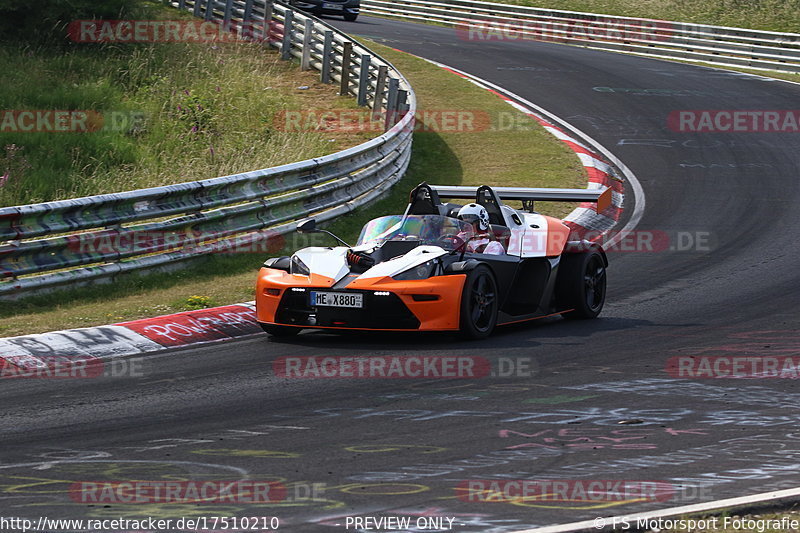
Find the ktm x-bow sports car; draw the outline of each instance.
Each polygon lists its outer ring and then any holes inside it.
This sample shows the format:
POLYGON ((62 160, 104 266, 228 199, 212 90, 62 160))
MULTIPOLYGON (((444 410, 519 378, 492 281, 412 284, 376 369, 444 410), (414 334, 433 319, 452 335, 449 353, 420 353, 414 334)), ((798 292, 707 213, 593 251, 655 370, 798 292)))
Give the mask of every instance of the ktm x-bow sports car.
MULTIPOLYGON (((567 318, 594 318, 600 313, 605 301, 607 256, 599 244, 570 241, 570 228, 559 219, 533 212, 534 200, 596 202, 598 212, 610 205, 611 190, 439 186, 422 183, 413 190, 405 214, 384 216, 366 223, 355 246, 307 247, 290 256, 267 259, 259 273, 256 296, 257 318, 265 331, 274 336, 294 335, 304 328, 362 330, 425 331, 455 331, 474 339, 488 337, 496 326, 559 314, 567 318), (442 198, 471 200, 467 206, 441 202, 442 198), (522 201, 521 211, 504 204, 501 199, 522 201), (485 221, 463 216, 465 212, 489 215, 485 221)), ((320 232, 312 218, 298 222, 298 232, 320 232)))

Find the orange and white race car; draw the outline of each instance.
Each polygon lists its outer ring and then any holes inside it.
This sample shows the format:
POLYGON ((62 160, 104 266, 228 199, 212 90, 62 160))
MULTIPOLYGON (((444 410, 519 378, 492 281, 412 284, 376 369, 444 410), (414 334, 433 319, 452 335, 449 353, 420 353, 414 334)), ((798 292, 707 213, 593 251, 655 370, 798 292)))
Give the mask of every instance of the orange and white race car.
MULTIPOLYGON (((413 331, 454 331, 473 339, 488 337, 496 326, 560 314, 567 318, 596 318, 605 304, 607 257, 600 244, 570 240, 570 228, 561 220, 534 212, 534 201, 570 201, 595 203, 599 212, 611 203, 611 189, 543 189, 539 188, 439 186, 422 183, 413 190, 405 214, 379 217, 367 223, 353 247, 334 236, 343 246, 303 248, 290 256, 267 259, 258 276, 256 297, 257 319, 267 333, 276 336, 294 335, 305 328, 326 329, 413 331), (502 203, 503 199, 522 201, 522 209, 516 209, 502 203), (468 204, 443 203, 442 199, 468 199, 468 204)), ((298 232, 327 232, 316 228, 313 218, 297 223, 298 232)))

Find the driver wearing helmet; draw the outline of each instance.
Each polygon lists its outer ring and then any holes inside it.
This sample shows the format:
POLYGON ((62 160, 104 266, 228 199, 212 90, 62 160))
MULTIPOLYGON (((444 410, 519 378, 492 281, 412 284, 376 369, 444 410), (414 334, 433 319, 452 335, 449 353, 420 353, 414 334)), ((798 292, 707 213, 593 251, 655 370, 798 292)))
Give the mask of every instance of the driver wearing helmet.
POLYGON ((471 236, 463 232, 459 234, 459 238, 467 242, 466 247, 466 252, 500 255, 505 253, 503 245, 494 238, 494 234, 489 229, 489 217, 488 213, 484 207, 476 203, 472 203, 461 207, 456 218, 472 224, 474 232, 471 236))

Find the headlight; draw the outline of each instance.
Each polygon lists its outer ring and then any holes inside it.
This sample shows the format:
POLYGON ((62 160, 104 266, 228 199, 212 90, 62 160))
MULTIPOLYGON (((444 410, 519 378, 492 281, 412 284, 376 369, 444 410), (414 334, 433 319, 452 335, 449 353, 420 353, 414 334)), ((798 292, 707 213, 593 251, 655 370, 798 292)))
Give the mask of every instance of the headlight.
POLYGON ((396 280, 417 280, 426 279, 432 276, 435 272, 436 268, 436 264, 434 260, 430 260, 393 276, 391 277, 396 280))
POLYGON ((294 255, 291 260, 291 264, 290 271, 291 274, 297 274, 306 276, 310 276, 310 270, 308 266, 300 260, 298 256, 294 255))

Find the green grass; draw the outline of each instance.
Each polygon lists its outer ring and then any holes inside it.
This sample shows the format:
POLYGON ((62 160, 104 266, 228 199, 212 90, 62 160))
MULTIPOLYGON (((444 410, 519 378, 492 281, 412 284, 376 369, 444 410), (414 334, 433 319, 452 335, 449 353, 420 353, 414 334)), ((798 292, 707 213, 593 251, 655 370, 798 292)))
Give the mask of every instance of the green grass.
MULTIPOLYGON (((420 111, 466 110, 488 116, 493 123, 480 131, 422 131, 415 133, 412 161, 406 176, 385 198, 370 206, 339 219, 328 228, 349 242, 355 241, 362 225, 372 218, 404 209, 410 189, 423 180, 438 184, 476 184, 578 187, 586 187, 586 174, 575 154, 528 118, 495 96, 469 82, 424 61, 373 43, 368 43, 369 47, 383 55, 405 74, 416 89, 420 111), (513 117, 518 123, 514 129, 498 128, 502 116, 508 122, 513 117)), ((40 296, 0 308, 0 336, 10 336, 59 329, 105 324, 187 310, 207 305, 223 305, 252 299, 257 270, 265 259, 264 255, 238 254, 234 256, 215 255, 179 271, 142 277, 128 276, 108 285, 76 289, 55 295, 40 296)), ((285 254, 310 243, 306 236, 288 236, 285 254)), ((574 206, 555 204, 547 212, 562 215, 574 206)), ((315 234, 313 243, 329 245, 332 239, 315 234)), ((340 105, 352 99, 331 98, 340 105)), ((335 86, 325 86, 329 94, 334 94, 335 86)))
POLYGON ((614 15, 737 27, 783 32, 800 32, 800 0, 503 0, 502 3, 531 6, 544 8, 614 15))
MULTIPOLYGON (((9 175, 0 192, 0 206, 26 204, 191 181, 278 165, 331 153, 366 138, 364 134, 338 135, 333 141, 323 132, 283 132, 276 121, 277 112, 330 104, 331 91, 317 81, 318 74, 299 72, 296 65, 278 60, 278 54, 256 43, 208 43, 199 44, 181 43, 142 44, 43 44, 21 47, 19 42, 0 45, 0 70, 4 76, 0 100, 0 110, 76 110, 97 113, 104 118, 100 131, 52 132, 27 132, 0 131, 0 176, 9 175)), ((155 13, 164 18, 180 16, 178 11, 154 5, 155 13)), ((355 107, 351 100, 333 100, 336 107, 355 107)))

